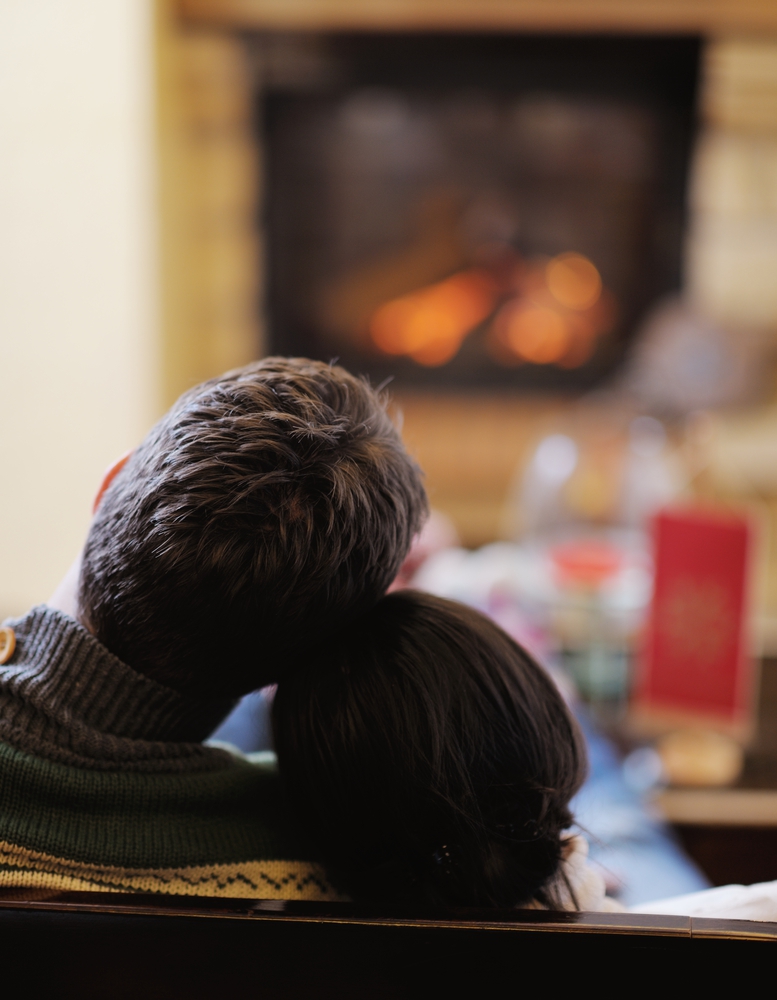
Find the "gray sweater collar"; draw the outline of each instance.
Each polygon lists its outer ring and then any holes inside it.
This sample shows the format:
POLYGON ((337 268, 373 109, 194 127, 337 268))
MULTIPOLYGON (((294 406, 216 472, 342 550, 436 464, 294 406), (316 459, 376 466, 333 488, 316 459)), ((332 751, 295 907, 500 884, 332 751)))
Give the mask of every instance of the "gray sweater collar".
POLYGON ((42 604, 24 617, 5 622, 15 630, 17 647, 10 661, 0 668, 0 738, 21 750, 56 761, 105 770, 175 771, 208 768, 229 762, 224 752, 200 744, 230 709, 222 700, 191 699, 140 674, 109 652, 97 639, 67 615, 42 604))

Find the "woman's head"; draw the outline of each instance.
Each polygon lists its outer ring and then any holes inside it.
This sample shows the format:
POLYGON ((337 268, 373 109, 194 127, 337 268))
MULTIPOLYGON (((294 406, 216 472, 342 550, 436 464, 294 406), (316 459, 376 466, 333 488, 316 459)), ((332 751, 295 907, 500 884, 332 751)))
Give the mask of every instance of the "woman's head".
POLYGON ((472 609, 429 595, 404 590, 385 597, 355 625, 324 644, 318 654, 290 670, 279 687, 274 706, 275 738, 284 785, 318 855, 344 890, 359 899, 403 899, 443 903, 514 905, 536 897, 553 904, 551 881, 561 861, 562 833, 572 822, 568 804, 584 778, 585 755, 578 729, 552 681, 530 656, 493 623, 472 609))

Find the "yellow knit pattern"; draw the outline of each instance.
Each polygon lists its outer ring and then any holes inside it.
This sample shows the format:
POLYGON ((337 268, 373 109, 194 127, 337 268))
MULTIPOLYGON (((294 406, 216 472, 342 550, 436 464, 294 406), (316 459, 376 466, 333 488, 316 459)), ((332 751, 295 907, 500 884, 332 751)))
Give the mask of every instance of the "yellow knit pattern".
POLYGON ((129 868, 80 862, 54 856, 2 841, 0 845, 0 887, 30 887, 56 890, 105 891, 289 900, 343 900, 330 884, 322 868, 309 862, 269 860, 161 869, 129 868))

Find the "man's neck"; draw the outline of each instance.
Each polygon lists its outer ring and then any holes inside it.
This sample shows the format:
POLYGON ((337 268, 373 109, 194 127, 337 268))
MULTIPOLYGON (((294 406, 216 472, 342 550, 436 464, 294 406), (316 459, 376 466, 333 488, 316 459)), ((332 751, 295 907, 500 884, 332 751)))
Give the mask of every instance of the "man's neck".
POLYGON ((48 601, 46 602, 48 606, 65 614, 77 621, 90 632, 89 625, 80 618, 78 604, 78 590, 81 567, 82 554, 80 553, 74 561, 48 601))

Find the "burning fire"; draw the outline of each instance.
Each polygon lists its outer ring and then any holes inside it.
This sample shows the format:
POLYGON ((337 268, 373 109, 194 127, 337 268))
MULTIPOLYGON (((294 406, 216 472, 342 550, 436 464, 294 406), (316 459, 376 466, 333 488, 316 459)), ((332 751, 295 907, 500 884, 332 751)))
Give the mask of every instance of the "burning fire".
POLYGON ((408 355, 420 364, 435 366, 444 364, 456 354, 467 334, 489 316, 494 308, 499 289, 487 272, 476 269, 460 272, 445 280, 388 302, 378 308, 371 320, 370 331, 374 343, 387 354, 408 355))
POLYGON ((485 341, 492 355, 502 364, 554 364, 568 368, 580 367, 592 355, 597 339, 611 329, 615 318, 614 297, 604 288, 598 270, 592 262, 578 253, 566 252, 547 261, 523 262, 516 255, 508 275, 482 267, 463 270, 444 280, 380 305, 370 320, 369 331, 373 343, 386 354, 408 356, 422 365, 440 366, 454 358, 466 337, 492 316, 485 341))
POLYGON ((573 310, 586 310, 598 301, 602 291, 602 281, 597 269, 590 260, 576 253, 564 253, 552 259, 545 267, 545 281, 548 289, 559 304, 573 310))

